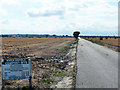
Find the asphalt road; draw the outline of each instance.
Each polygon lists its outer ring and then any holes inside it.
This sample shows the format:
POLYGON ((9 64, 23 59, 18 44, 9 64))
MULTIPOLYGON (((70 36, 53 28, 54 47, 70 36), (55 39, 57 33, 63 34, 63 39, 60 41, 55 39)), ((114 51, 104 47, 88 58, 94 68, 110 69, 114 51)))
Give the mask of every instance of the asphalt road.
POLYGON ((82 39, 80 39, 79 42, 78 46, 77 59, 77 69, 76 84, 76 88, 118 88, 118 52, 112 50, 103 46, 98 45, 86 40, 82 39))

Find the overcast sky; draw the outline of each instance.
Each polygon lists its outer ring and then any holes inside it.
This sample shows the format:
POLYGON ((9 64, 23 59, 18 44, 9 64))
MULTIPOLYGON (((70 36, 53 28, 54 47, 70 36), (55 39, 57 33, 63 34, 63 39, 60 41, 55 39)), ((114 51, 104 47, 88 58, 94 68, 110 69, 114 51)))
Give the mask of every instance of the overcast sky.
POLYGON ((118 1, 120 0, 0 0, 0 32, 3 34, 12 34, 14 33, 21 34, 65 34, 72 35, 74 31, 80 31, 81 33, 81 35, 117 35, 118 33, 118 1))

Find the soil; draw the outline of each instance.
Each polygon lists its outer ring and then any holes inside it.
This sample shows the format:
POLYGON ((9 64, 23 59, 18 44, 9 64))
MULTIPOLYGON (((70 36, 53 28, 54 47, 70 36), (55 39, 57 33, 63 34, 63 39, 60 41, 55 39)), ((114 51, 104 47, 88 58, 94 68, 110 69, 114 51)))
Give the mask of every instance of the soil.
MULTIPOLYGON (((53 85, 54 86, 64 77, 55 77, 55 74, 60 72, 62 71, 66 71, 70 68, 66 69, 66 67, 71 59, 73 57, 69 54, 67 55, 70 49, 75 48, 74 45, 74 38, 28 38, 18 37, 12 38, 14 37, 7 37, 9 38, 4 37, 3 39, 2 37, 2 58, 4 59, 21 58, 30 57, 32 62, 32 87, 33 85, 34 89, 39 88, 49 88, 53 85), (66 53, 63 53, 64 52, 66 53)), ((27 88, 29 84, 28 80, 24 80, 25 79, 21 80, 9 80, 5 81, 6 86, 4 87, 9 88, 27 88)), ((71 75, 70 72, 67 72, 68 77, 69 76, 71 75)))

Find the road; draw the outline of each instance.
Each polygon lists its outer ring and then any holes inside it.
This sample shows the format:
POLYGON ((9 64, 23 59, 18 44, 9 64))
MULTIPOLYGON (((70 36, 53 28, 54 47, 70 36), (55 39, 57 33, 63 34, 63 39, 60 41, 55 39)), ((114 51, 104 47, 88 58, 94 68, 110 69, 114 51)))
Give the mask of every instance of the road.
POLYGON ((78 44, 77 61, 77 67, 76 84, 76 88, 118 88, 118 52, 112 50, 103 46, 98 45, 86 40, 82 39, 80 39, 78 44))

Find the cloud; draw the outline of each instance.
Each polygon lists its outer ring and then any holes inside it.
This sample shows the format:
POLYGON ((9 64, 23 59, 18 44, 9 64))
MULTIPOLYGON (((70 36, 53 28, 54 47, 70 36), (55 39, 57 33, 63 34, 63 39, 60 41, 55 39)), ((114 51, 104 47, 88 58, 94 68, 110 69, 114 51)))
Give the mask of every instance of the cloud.
POLYGON ((82 5, 77 4, 75 5, 74 6, 74 7, 68 9, 71 11, 78 11, 82 8, 88 8, 87 4, 80 4, 82 5))
POLYGON ((5 10, 1 8, 0 9, 0 16, 3 16, 7 14, 6 10, 5 10))
POLYGON ((4 5, 4 11, 1 7, 0 12, 0 14, 5 14, 5 11, 8 11, 9 13, 3 18, 4 20, 1 22, 3 31, 4 30, 17 30, 14 32, 23 32, 34 33, 32 32, 41 33, 64 33, 62 34, 69 32, 67 33, 71 33, 75 30, 79 30, 83 32, 81 33, 91 33, 110 32, 117 31, 117 24, 118 8, 117 6, 118 0, 5 0, 1 0, 0 3, 1 4, 1 1, 5 3, 2 6, 4 5), (14 5, 21 5, 19 4, 20 2, 22 6, 15 8, 14 5), (9 9, 8 5, 13 5, 9 9), (17 20, 12 20, 12 19, 16 19, 17 20), (6 19, 7 17, 8 21, 6 19), (7 2, 9 1, 10 3, 7 2), (18 13, 20 12, 21 14, 18 13), (25 16, 27 15, 28 17, 25 16))
POLYGON ((5 4, 10 5, 21 5, 21 3, 17 0, 1 0, 0 3, 4 4, 5 6, 5 4))
POLYGON ((65 14, 70 12, 73 11, 77 12, 78 11, 82 8, 87 8, 87 4, 83 3, 79 3, 81 4, 77 3, 69 2, 66 0, 62 2, 60 1, 55 2, 55 0, 52 0, 48 5, 48 2, 45 1, 47 0, 43 1, 40 0, 39 2, 42 2, 39 4, 43 4, 41 6, 41 8, 31 8, 26 10, 25 13, 30 17, 45 17, 56 16, 60 16, 60 19, 64 19, 65 14))
POLYGON ((56 16, 60 16, 64 14, 65 13, 64 9, 60 9, 50 10, 44 10, 44 11, 40 9, 33 8, 26 11, 26 12, 29 17, 43 17, 56 16))
POLYGON ((3 24, 8 24, 8 20, 6 18, 5 20, 1 20, 0 23, 3 24))

